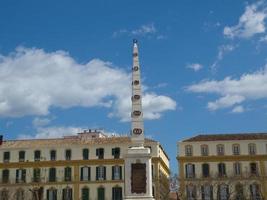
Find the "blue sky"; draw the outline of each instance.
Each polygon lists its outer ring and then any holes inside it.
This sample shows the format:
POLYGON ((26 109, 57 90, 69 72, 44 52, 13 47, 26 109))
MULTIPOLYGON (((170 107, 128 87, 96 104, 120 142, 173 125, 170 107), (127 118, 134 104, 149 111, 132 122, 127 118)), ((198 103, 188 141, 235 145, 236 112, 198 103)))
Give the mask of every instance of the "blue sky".
POLYGON ((1 1, 0 7, 0 132, 8 139, 31 137, 55 137, 65 134, 70 134, 86 128, 100 128, 109 133, 128 134, 130 129, 129 117, 130 101, 130 77, 132 61, 132 39, 137 38, 139 42, 140 59, 144 89, 144 108, 146 135, 161 142, 171 159, 171 169, 176 173, 176 142, 184 138, 203 133, 263 132, 267 131, 267 59, 267 33, 266 29, 267 13, 267 1, 262 1, 218 0, 195 1, 191 0, 146 2, 128 1, 11 1, 1 1))

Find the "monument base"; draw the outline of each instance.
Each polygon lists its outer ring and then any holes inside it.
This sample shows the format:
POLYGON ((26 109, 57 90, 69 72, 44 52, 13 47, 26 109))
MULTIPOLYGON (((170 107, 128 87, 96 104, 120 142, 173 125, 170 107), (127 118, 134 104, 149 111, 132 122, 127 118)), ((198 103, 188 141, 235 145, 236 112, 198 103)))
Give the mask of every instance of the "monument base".
POLYGON ((152 174, 151 159, 150 148, 146 148, 142 146, 143 147, 130 147, 127 152, 125 156, 125 200, 154 200, 152 193, 152 174))

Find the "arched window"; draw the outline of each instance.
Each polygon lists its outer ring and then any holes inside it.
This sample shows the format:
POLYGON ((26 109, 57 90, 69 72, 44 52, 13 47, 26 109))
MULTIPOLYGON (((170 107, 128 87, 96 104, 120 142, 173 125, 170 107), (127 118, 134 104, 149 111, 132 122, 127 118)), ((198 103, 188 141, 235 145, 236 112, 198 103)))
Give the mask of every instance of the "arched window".
POLYGON ((105 200, 105 188, 103 187, 99 187, 97 190, 97 194, 98 198, 96 199, 101 200, 105 200))
POLYGON ((83 188, 82 189, 82 193, 81 191, 82 195, 82 200, 89 200, 89 188, 85 187, 83 188))
POLYGON ((244 194, 243 185, 241 183, 237 183, 239 184, 236 184, 235 188, 235 192, 236 196, 235 199, 238 200, 244 200, 245 198, 244 194))
POLYGON ((234 155, 240 155, 240 145, 238 144, 233 144, 232 148, 233 154, 234 155))
POLYGON ((51 188, 46 191, 47 199, 48 200, 57 200, 57 189, 53 188, 51 188))
POLYGON ((187 200, 196 200, 197 194, 196 190, 196 186, 194 185, 190 185, 192 184, 186 186, 186 194, 187 200))
POLYGON ((188 156, 192 156, 193 154, 193 149, 192 145, 186 145, 185 148, 185 155, 188 156))
POLYGON ((251 200, 260 200, 262 199, 261 196, 260 186, 256 183, 252 184, 250 186, 250 194, 251 200))
POLYGON ((208 145, 201 145, 201 155, 204 156, 208 156, 209 152, 208 147, 208 145))
POLYGON ((112 200, 122 200, 122 188, 118 186, 114 187, 112 189, 112 200))
POLYGON ((0 199, 3 200, 9 200, 9 191, 7 189, 3 189, 0 193, 0 199))
POLYGON ((248 151, 250 155, 255 155, 256 153, 256 145, 254 143, 250 143, 249 145, 248 143, 248 151))
POLYGON ((224 155, 224 145, 222 144, 218 144, 217 147, 217 155, 224 155))
POLYGON ((217 193, 218 197, 218 200, 228 200, 229 198, 229 189, 228 185, 224 184, 220 184, 222 185, 218 185, 218 189, 217 193))
POLYGON ((210 174, 209 173, 210 169, 209 171, 209 164, 208 163, 204 163, 203 165, 202 163, 202 173, 203 177, 209 177, 210 174))
POLYGON ((201 187, 201 192, 202 200, 212 200, 213 198, 213 187, 211 185, 207 184, 202 186, 201 187))
POLYGON ((68 187, 67 187, 63 189, 63 199, 61 200, 72 200, 73 199, 72 194, 72 188, 68 187))
POLYGON ((16 192, 16 200, 24 200, 25 198, 24 194, 24 190, 20 188, 20 190, 19 188, 16 192))

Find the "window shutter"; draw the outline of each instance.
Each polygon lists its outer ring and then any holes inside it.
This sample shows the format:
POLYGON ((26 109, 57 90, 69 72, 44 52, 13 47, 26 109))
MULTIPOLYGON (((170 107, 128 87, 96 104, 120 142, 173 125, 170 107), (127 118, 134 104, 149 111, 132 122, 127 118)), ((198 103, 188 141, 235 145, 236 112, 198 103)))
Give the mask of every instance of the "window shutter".
POLYGON ((83 168, 85 167, 81 167, 81 169, 80 180, 83 181, 83 168))
POLYGON ((116 166, 112 166, 112 180, 114 180, 115 167, 116 166))
POLYGON ((91 180, 91 169, 92 168, 88 167, 88 180, 91 180))
POLYGON ((26 180, 26 169, 23 169, 22 172, 22 181, 25 182, 26 180))
POLYGON ((55 188, 53 191, 53 196, 54 200, 57 200, 57 190, 55 188))
POLYGON ((106 180, 106 167, 104 167, 104 180, 106 180))
POLYGON ((120 174, 120 179, 122 179, 122 166, 119 166, 120 174))
POLYGON ((96 156, 99 156, 99 149, 96 149, 96 156))
POLYGON ((116 155, 115 154, 115 148, 112 148, 112 156, 116 155))
POLYGON ((16 182, 18 182, 19 174, 19 169, 17 169, 16 172, 16 182))
POLYGON ((213 199, 213 186, 210 185, 210 199, 213 199))
POLYGON ((194 164, 192 165, 193 169, 193 177, 195 177, 195 165, 194 164))
POLYGON ((99 180, 99 167, 96 167, 96 180, 99 180))
POLYGON ((46 192, 47 196, 46 194, 47 197, 47 200, 51 200, 49 198, 49 188, 46 192))

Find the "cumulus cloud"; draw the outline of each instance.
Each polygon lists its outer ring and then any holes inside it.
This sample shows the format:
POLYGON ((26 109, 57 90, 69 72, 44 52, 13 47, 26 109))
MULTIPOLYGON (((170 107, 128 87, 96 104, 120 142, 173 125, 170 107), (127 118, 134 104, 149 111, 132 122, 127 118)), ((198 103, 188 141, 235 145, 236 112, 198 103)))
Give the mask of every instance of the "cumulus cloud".
POLYGON ((51 121, 51 119, 47 118, 41 118, 38 117, 34 118, 32 123, 34 127, 40 127, 48 125, 51 121))
MULTIPOLYGON (((188 86, 187 89, 188 91, 196 93, 201 93, 214 94, 219 96, 219 99, 209 102, 207 106, 209 110, 216 110, 229 107, 236 106, 240 106, 240 104, 246 101, 252 100, 263 99, 267 98, 267 65, 259 70, 253 73, 244 74, 239 78, 235 79, 230 77, 226 77, 226 78, 220 81, 214 80, 204 80, 199 83, 188 86)), ((240 109, 242 107, 237 107, 232 111, 245 111, 240 109)))
POLYGON ((203 67, 201 64, 197 63, 190 63, 192 64, 187 64, 186 68, 188 68, 194 70, 196 72, 202 69, 203 67))
POLYGON ((238 37, 243 38, 249 38, 257 34, 264 33, 266 28, 265 25, 265 20, 267 16, 267 12, 266 9, 263 4, 263 1, 259 1, 255 3, 247 6, 246 5, 245 11, 241 16, 239 19, 239 23, 237 25, 233 26, 227 26, 225 27, 223 32, 225 36, 232 38, 238 37))
MULTIPOLYGON (((80 106, 81 107, 93 107, 98 106, 105 107, 114 111, 113 115, 122 119, 129 114, 130 110, 124 108, 130 108, 130 101, 131 92, 130 88, 131 74, 130 74, 108 62, 103 61, 99 59, 94 59, 84 64, 77 63, 69 54, 63 51, 52 52, 48 53, 41 49, 28 48, 20 47, 14 52, 6 56, 0 54, 0 116, 5 117, 18 117, 30 115, 39 116, 45 116, 49 114, 51 107, 67 108, 80 106), (123 102, 126 104, 119 104, 123 102)), ((144 93, 145 99, 148 103, 144 105, 144 110, 145 116, 153 116, 146 119, 153 119, 157 118, 165 111, 175 109, 175 101, 166 96, 151 95, 144 93), (153 107, 155 99, 159 101, 157 106, 153 107), (164 108, 159 111, 158 106, 164 108)))
POLYGON ((131 31, 132 35, 141 35, 152 34, 156 33, 157 30, 156 29, 154 25, 155 24, 145 24, 147 25, 143 25, 137 29, 131 31))

